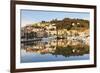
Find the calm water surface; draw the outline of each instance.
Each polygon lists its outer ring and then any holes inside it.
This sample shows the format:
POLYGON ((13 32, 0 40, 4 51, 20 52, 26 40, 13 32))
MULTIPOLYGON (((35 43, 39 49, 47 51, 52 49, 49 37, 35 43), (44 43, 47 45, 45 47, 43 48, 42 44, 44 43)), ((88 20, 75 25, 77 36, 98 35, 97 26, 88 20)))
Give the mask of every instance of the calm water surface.
POLYGON ((64 39, 58 39, 60 40, 54 39, 52 40, 44 39, 42 41, 38 41, 23 43, 21 45, 21 63, 32 62, 41 62, 56 61, 66 61, 81 60, 89 60, 89 46, 85 44, 81 43, 83 42, 78 41, 74 40, 76 41, 71 41, 64 39))

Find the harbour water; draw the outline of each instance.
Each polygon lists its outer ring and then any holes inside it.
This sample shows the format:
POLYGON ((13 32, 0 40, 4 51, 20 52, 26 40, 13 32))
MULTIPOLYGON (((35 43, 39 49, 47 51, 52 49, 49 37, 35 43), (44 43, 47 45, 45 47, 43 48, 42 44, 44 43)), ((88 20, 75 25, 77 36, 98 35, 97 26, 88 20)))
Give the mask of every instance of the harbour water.
POLYGON ((36 62, 43 62, 58 61, 69 61, 84 60, 89 60, 89 46, 85 44, 84 44, 81 42, 77 40, 74 40, 70 41, 72 40, 62 39, 54 39, 50 40, 46 39, 44 39, 40 41, 35 41, 31 42, 21 43, 21 63, 25 63, 36 62))

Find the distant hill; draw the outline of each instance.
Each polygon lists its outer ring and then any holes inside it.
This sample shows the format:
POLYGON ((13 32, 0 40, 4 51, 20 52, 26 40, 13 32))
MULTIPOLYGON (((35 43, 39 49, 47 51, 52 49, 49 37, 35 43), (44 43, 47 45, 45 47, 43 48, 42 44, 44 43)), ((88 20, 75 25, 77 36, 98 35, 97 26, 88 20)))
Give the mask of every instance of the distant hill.
POLYGON ((65 18, 61 20, 54 19, 48 22, 49 21, 41 21, 42 25, 44 23, 45 24, 46 23, 50 24, 48 23, 53 24, 53 23, 56 24, 56 27, 59 29, 63 29, 64 28, 69 30, 72 29, 79 29, 84 28, 88 29, 89 27, 89 21, 88 20, 80 19, 75 19, 65 18))

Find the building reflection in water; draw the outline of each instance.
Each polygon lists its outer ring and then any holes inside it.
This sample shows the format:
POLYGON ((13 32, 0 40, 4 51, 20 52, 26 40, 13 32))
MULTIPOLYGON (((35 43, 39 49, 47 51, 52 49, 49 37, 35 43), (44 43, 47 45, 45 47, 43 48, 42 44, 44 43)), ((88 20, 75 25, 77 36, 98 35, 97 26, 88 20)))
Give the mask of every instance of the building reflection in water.
POLYGON ((83 41, 75 40, 59 39, 53 39, 51 40, 45 39, 36 41, 28 42, 21 43, 21 49, 23 49, 27 52, 43 54, 51 54, 57 56, 57 55, 61 55, 65 57, 74 56, 78 56, 86 54, 89 54, 89 45, 88 45, 84 43, 81 42, 83 41))

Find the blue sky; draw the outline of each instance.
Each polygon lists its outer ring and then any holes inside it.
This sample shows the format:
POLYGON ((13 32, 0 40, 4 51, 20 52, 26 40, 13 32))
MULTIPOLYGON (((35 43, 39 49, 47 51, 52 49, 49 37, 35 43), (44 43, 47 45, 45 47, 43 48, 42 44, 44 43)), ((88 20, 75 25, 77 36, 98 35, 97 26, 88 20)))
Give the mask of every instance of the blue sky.
POLYGON ((39 11, 33 10, 21 10, 21 26, 25 26, 25 25, 34 23, 44 21, 49 21, 53 19, 57 19, 56 18, 60 20, 61 19, 66 18, 64 17, 69 18, 73 18, 84 19, 89 20, 90 16, 90 14, 85 12, 86 13, 82 12, 81 13, 79 12, 68 12, 54 11, 41 11, 37 10, 39 11))

